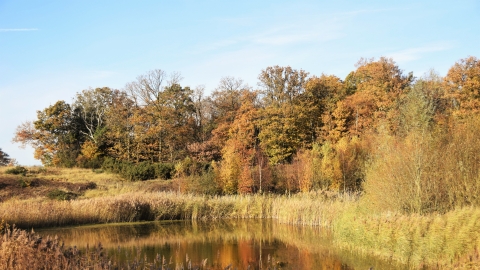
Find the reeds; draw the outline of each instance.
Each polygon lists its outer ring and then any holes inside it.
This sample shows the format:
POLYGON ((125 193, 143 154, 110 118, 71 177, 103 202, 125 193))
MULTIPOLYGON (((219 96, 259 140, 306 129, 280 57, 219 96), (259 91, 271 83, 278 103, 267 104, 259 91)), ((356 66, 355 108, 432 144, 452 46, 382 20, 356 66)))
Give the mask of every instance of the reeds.
MULTIPOLYGON (((21 228, 33 228, 89 224, 183 219, 188 220, 251 219, 273 219, 282 223, 301 225, 329 227, 333 228, 336 243, 341 247, 397 261, 412 267, 425 265, 449 268, 461 265, 480 264, 478 250, 480 250, 480 209, 473 207, 461 208, 442 214, 421 215, 390 212, 367 212, 368 208, 357 203, 358 196, 333 194, 323 191, 292 195, 293 196, 267 195, 204 196, 169 192, 147 192, 127 182, 111 181, 108 175, 100 175, 99 194, 104 196, 85 196, 69 201, 55 201, 42 198, 35 198, 28 200, 9 200, 0 204, 0 218, 21 228)), ((91 173, 80 170, 73 181, 83 182, 89 179, 91 173), (85 172, 85 176, 77 175, 85 172)), ((49 171, 43 177, 65 177, 64 171, 49 171)))
POLYGON ((108 256, 104 250, 101 244, 92 247, 88 247, 80 250, 75 247, 65 247, 58 238, 43 238, 32 232, 28 232, 14 227, 7 226, 3 231, 0 238, 0 269, 4 270, 20 269, 37 269, 68 270, 93 269, 97 270, 108 269, 160 269, 164 270, 171 269, 181 269, 187 270, 196 269, 200 270, 205 269, 212 269, 206 266, 206 260, 198 263, 193 262, 187 256, 185 264, 181 263, 173 264, 158 254, 152 261, 147 260, 139 251, 132 250, 132 254, 127 254, 130 259, 126 261, 117 260, 114 256, 108 256))
POLYGON ((469 207, 452 211, 442 215, 436 214, 428 215, 388 213, 377 215, 367 214, 354 210, 349 211, 343 215, 335 222, 334 239, 339 245, 356 251, 377 256, 388 259, 397 261, 414 268, 424 265, 444 269, 450 269, 461 266, 468 268, 468 265, 479 265, 480 261, 478 251, 480 247, 480 208, 469 207))
POLYGON ((320 194, 312 193, 308 195, 284 196, 274 196, 266 195, 207 197, 209 196, 183 195, 171 192, 147 193, 136 192, 114 196, 66 201, 36 200, 11 200, 0 204, 0 216, 8 222, 22 228, 33 228, 87 224, 164 220, 182 219, 187 220, 203 220, 261 218, 272 218, 284 223, 306 225, 313 225, 330 226, 337 215, 345 209, 353 198, 348 198, 344 200, 334 200, 319 198, 320 194))
POLYGON ((42 200, 22 201, 11 200, 0 205, 0 215, 8 222, 23 228, 32 228, 100 223, 129 222, 145 220, 169 220, 173 219, 196 220, 245 219, 273 219, 283 223, 302 225, 332 227, 336 243, 342 247, 400 262, 411 267, 418 267, 424 265, 436 266, 446 268, 480 262, 477 252, 480 248, 480 209, 471 207, 452 211, 443 215, 426 215, 390 213, 377 214, 365 213, 355 202, 356 198, 347 196, 333 199, 327 198, 321 193, 313 193, 291 196, 274 196, 264 195, 209 197, 205 196, 183 195, 171 192, 163 193, 141 193, 137 192, 117 196, 66 201, 46 201, 42 200))
POLYGON ((110 269, 112 265, 104 256, 101 246, 94 247, 93 249, 88 249, 84 252, 81 252, 75 248, 65 248, 61 242, 56 238, 47 237, 46 239, 39 237, 39 236, 17 228, 7 226, 4 231, 0 240, 0 269, 110 269))

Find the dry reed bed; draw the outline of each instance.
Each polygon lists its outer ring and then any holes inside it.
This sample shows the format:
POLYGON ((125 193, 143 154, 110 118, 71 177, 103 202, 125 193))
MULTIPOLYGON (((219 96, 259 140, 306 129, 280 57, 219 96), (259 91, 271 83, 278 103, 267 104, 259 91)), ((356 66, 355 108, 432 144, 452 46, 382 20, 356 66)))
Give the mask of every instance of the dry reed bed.
POLYGON ((112 266, 104 256, 100 246, 95 247, 87 252, 81 253, 76 248, 65 248, 58 239, 48 238, 44 239, 34 234, 20 229, 6 227, 0 239, 0 269, 108 269, 112 266))
POLYGON ((372 254, 379 257, 397 261, 415 268, 424 265, 435 268, 444 269, 480 269, 480 260, 478 252, 480 248, 480 209, 471 207, 455 210, 442 215, 437 214, 433 215, 410 215, 386 213, 380 215, 362 214, 354 210, 348 211, 339 217, 335 223, 334 238, 339 245, 362 253, 372 254))
POLYGON ((467 268, 480 263, 478 252, 480 248, 480 208, 464 208, 441 215, 409 215, 388 213, 377 215, 360 210, 355 197, 343 197, 334 199, 324 198, 319 193, 302 194, 291 196, 271 196, 265 195, 212 197, 188 195, 180 195, 176 193, 142 193, 136 192, 117 196, 66 201, 33 200, 29 201, 8 201, 0 204, 0 216, 7 222, 23 228, 33 228, 100 223, 131 222, 145 220, 167 220, 174 219, 197 220, 237 219, 256 219, 269 218, 288 224, 332 227, 337 244, 365 254, 370 254, 403 263, 412 267, 427 265, 448 268, 460 265, 467 268))
MULTIPOLYGON (((129 250, 135 246, 161 246, 166 245, 177 246, 176 252, 186 252, 186 246, 194 246, 199 243, 212 242, 227 242, 248 241, 269 242, 275 239, 300 252, 303 260, 306 262, 320 258, 326 263, 330 261, 332 265, 344 262, 355 269, 368 269, 373 265, 375 269, 402 269, 402 266, 393 267, 390 262, 385 262, 371 256, 364 256, 349 252, 344 252, 333 245, 330 230, 325 230, 318 226, 302 226, 281 224, 267 220, 249 222, 249 220, 242 221, 229 219, 216 222, 191 222, 191 228, 183 223, 174 222, 167 226, 163 223, 149 223, 148 226, 152 226, 147 236, 142 232, 142 237, 134 238, 124 237, 125 234, 135 234, 139 232, 133 227, 120 225, 116 226, 106 226, 100 225, 76 227, 78 228, 57 231, 59 238, 65 240, 66 245, 73 245, 70 241, 74 239, 75 245, 80 249, 97 244, 100 238, 102 245, 109 254, 121 255, 122 251, 129 250), (178 247, 178 243, 182 243, 182 248, 178 247), (126 233, 126 229, 131 231, 126 233)), ((276 253, 278 259, 285 260, 281 253, 276 253)), ((221 258, 226 262, 232 262, 227 256, 221 258)), ((48 235, 50 230, 45 230, 40 235, 48 235)))
POLYGON ((331 200, 315 199, 316 194, 291 196, 264 196, 260 195, 211 197, 188 195, 181 195, 171 192, 163 193, 137 193, 139 192, 115 196, 67 201, 31 200, 22 201, 13 200, 5 202, 0 205, 0 216, 7 222, 22 228, 33 228, 102 223, 107 223, 180 219, 189 220, 202 220, 260 218, 272 218, 284 223, 307 225, 315 225, 330 226, 339 212, 345 209, 353 198, 348 198, 344 200, 331 200))
POLYGON ((152 261, 148 261, 140 256, 140 253, 133 251, 127 256, 133 255, 127 262, 120 262, 114 257, 108 256, 100 244, 80 251, 76 248, 66 247, 56 238, 43 238, 31 232, 7 226, 3 231, 0 238, 0 269, 4 270, 19 269, 17 270, 30 269, 71 270, 90 269, 107 270, 114 269, 189 269, 196 269, 200 270, 212 269, 205 265, 206 262, 196 264, 187 258, 184 267, 183 263, 173 265, 159 255, 152 261))

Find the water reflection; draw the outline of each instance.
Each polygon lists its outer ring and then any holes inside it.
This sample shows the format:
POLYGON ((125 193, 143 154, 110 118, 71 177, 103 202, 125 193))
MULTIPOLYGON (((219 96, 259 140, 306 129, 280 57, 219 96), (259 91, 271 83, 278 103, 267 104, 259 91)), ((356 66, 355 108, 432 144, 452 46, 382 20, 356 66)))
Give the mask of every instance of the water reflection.
POLYGON ((40 235, 56 235, 62 239, 67 246, 75 246, 82 248, 95 246, 100 242, 109 255, 120 261, 129 261, 134 256, 145 258, 149 261, 158 260, 165 260, 172 267, 180 265, 187 265, 189 260, 199 266, 203 261, 210 269, 223 269, 230 265, 235 269, 361 269, 368 269, 372 266, 376 269, 397 269, 388 262, 379 261, 336 249, 333 244, 331 236, 328 231, 313 227, 305 227, 280 224, 270 220, 229 220, 231 221, 199 222, 155 222, 128 224, 117 224, 49 229, 38 231, 40 235))

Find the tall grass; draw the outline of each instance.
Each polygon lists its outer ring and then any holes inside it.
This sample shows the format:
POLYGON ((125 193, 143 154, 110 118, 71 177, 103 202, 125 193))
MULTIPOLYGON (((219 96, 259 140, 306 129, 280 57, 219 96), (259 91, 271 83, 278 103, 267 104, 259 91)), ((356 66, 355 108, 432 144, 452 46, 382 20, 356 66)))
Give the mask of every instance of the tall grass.
POLYGON ((396 213, 385 213, 377 215, 367 214, 358 209, 352 209, 341 215, 334 225, 334 239, 339 245, 362 253, 371 254, 387 259, 394 260, 414 268, 426 265, 437 268, 448 269, 461 266, 466 268, 480 265, 479 251, 480 247, 480 209, 471 207, 452 211, 442 215, 438 214, 425 215, 413 214, 408 215, 396 213))
MULTIPOLYGON (((68 176, 65 171, 48 170, 39 176, 49 179, 68 179, 72 181, 84 182, 94 176, 98 187, 94 192, 70 201, 54 201, 43 198, 36 198, 28 200, 8 200, 0 204, 0 217, 9 223, 22 228, 33 228, 88 224, 182 219, 189 220, 252 219, 273 219, 282 223, 313 226, 332 227, 337 245, 356 251, 397 261, 412 267, 419 267, 426 265, 447 268, 460 266, 467 267, 472 264, 479 264, 480 237, 476 234, 480 231, 480 209, 476 207, 463 207, 441 214, 410 214, 400 211, 386 211, 370 212, 373 201, 366 203, 362 201, 357 202, 358 196, 333 194, 323 191, 298 194, 290 196, 262 195, 203 196, 170 192, 145 192, 147 181, 142 184, 120 181, 107 174, 96 174, 82 170, 70 172, 76 176, 68 176)), ((158 186, 153 180, 150 188, 158 186)))
POLYGON ((203 220, 210 220, 234 218, 272 218, 284 223, 307 225, 315 225, 330 226, 339 212, 343 211, 354 198, 346 197, 342 200, 321 199, 321 193, 311 193, 306 195, 286 196, 272 196, 266 195, 207 197, 209 196, 181 195, 172 192, 146 193, 136 192, 114 196, 64 201, 29 200, 11 200, 0 204, 0 216, 10 223, 22 228, 32 228, 86 224, 162 220, 184 219, 203 220))
POLYGON ((20 269, 18 270, 29 269, 74 270, 87 269, 151 269, 183 269, 187 270, 198 269, 212 269, 206 266, 206 261, 197 263, 193 262, 187 257, 185 264, 179 263, 174 265, 158 254, 151 262, 145 258, 141 256, 140 252, 133 250, 126 254, 130 259, 126 261, 121 261, 113 255, 107 255, 100 243, 93 247, 80 250, 75 247, 66 247, 56 238, 43 238, 32 232, 28 232, 14 227, 7 226, 0 235, 0 269, 20 269))
POLYGON ((446 268, 480 263, 477 252, 480 248, 480 209, 471 207, 452 211, 442 215, 437 214, 427 215, 391 213, 375 214, 365 212, 364 208, 359 207, 354 196, 346 196, 333 199, 324 197, 323 193, 313 193, 291 196, 271 196, 265 195, 209 197, 205 196, 181 195, 172 192, 166 193, 141 193, 137 192, 115 196, 67 201, 46 201, 42 200, 20 201, 11 200, 0 205, 0 215, 8 222, 23 228, 32 228, 100 223, 128 222, 146 220, 164 220, 175 219, 198 220, 243 219, 272 219, 288 224, 332 227, 336 243, 342 247, 400 262, 411 267, 419 267, 426 265, 446 268))
POLYGON ((101 246, 95 247, 82 253, 75 248, 65 248, 57 238, 53 239, 49 237, 44 239, 32 233, 16 228, 11 228, 7 226, 4 231, 0 240, 0 269, 110 269, 112 265, 103 255, 101 246))

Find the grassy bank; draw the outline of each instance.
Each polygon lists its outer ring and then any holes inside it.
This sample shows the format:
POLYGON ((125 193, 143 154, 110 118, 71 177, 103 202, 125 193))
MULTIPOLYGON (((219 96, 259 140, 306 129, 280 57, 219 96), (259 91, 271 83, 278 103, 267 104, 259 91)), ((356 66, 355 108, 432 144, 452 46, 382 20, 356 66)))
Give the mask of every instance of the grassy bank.
POLYGON ((23 176, 7 176, 0 170, 1 183, 0 190, 2 201, 0 205, 0 217, 10 224, 25 229, 56 226, 179 219, 196 220, 240 219, 272 219, 289 224, 328 227, 332 228, 337 246, 354 251, 400 262, 411 268, 421 267, 427 265, 434 268, 448 269, 455 268, 464 269, 474 268, 480 265, 478 250, 480 250, 480 209, 471 207, 458 209, 442 214, 433 214, 425 215, 376 212, 368 212, 358 201, 356 196, 334 194, 327 192, 315 192, 292 195, 205 196, 175 193, 175 183, 162 180, 142 182, 133 182, 123 181, 114 175, 93 172, 89 170, 50 170, 23 176), (69 200, 50 199, 47 194, 57 189, 76 194, 75 199, 69 200), (93 182, 92 188, 82 188, 93 182))
POLYGON ((476 265, 480 262, 477 252, 480 248, 480 208, 464 208, 441 215, 422 216, 418 215, 385 214, 377 215, 366 214, 357 209, 353 198, 324 199, 318 194, 298 195, 290 197, 284 196, 244 196, 210 197, 187 195, 179 195, 175 193, 141 193, 137 192, 109 197, 64 201, 10 201, 0 205, 0 215, 12 224, 18 224, 21 228, 59 226, 100 223, 127 222, 146 220, 188 219, 199 220, 270 218, 288 224, 332 227, 337 244, 343 248, 400 262, 413 268, 425 265, 448 269, 449 267, 476 265))

